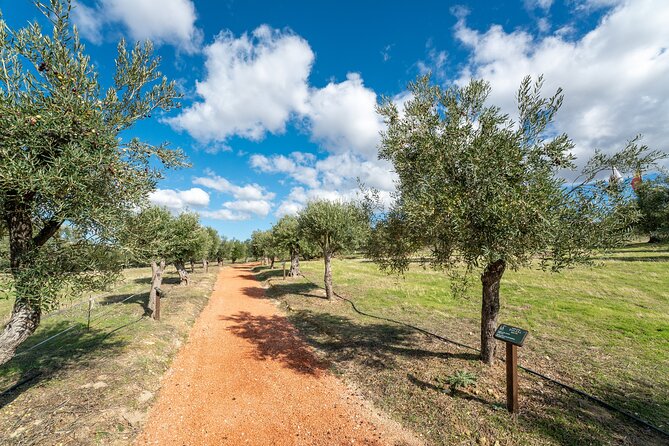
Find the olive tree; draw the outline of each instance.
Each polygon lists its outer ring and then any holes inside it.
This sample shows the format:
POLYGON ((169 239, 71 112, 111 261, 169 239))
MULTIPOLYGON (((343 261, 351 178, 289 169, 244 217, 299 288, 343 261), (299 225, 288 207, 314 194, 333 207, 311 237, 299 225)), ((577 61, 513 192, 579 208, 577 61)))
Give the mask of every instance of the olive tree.
POLYGON ((291 277, 296 277, 300 275, 299 264, 299 257, 304 243, 300 241, 298 219, 294 216, 286 215, 276 222, 272 228, 272 232, 274 240, 278 249, 288 253, 290 257, 290 269, 288 275, 291 277))
POLYGON ((175 233, 173 229, 174 218, 167 209, 155 206, 148 206, 135 213, 131 214, 128 218, 125 229, 120 238, 128 259, 137 263, 150 264, 152 273, 148 304, 148 308, 154 315, 156 307, 156 296, 162 284, 166 263, 173 260, 169 258, 171 252, 175 233))
POLYGON ((342 251, 357 249, 365 239, 369 229, 369 223, 366 212, 361 207, 354 203, 341 202, 324 200, 311 201, 299 214, 298 221, 299 235, 306 240, 318 245, 321 249, 324 260, 324 281, 327 299, 331 299, 333 294, 332 283, 332 273, 331 262, 333 255, 342 251))
POLYGON ((654 179, 647 179, 637 187, 636 192, 638 206, 641 213, 641 218, 639 222, 638 228, 650 236, 650 242, 658 242, 669 238, 669 178, 660 176, 654 179))
POLYGON ((182 285, 189 285, 190 279, 185 266, 187 260, 189 260, 201 257, 208 247, 208 235, 205 229, 200 226, 198 214, 190 212, 183 212, 171 221, 169 229, 170 233, 170 243, 167 257, 172 260, 179 275, 182 285))
POLYGON ((55 304, 61 286, 83 283, 97 271, 104 271, 110 267, 99 255, 84 256, 80 253, 96 246, 103 248, 114 241, 114 230, 119 227, 124 215, 135 207, 154 187, 161 174, 157 158, 166 166, 181 164, 182 155, 163 146, 155 147, 135 139, 126 142, 120 136, 137 121, 160 109, 167 110, 177 105, 175 85, 161 75, 150 43, 138 44, 129 51, 123 40, 119 44, 112 86, 104 90, 98 81, 97 70, 86 54, 76 31, 70 24, 70 0, 51 0, 48 5, 36 3, 50 29, 46 33, 37 21, 19 29, 10 29, 5 21, 0 20, 0 187, 0 211, 3 229, 9 239, 10 270, 15 301, 11 317, 0 335, 0 364, 11 358, 17 348, 39 325, 42 312, 55 304), (58 238, 59 228, 71 227, 80 240, 76 243, 58 238))
POLYGON ((208 245, 208 249, 203 258, 203 267, 205 274, 208 270, 209 261, 213 259, 217 259, 217 254, 221 244, 221 238, 218 233, 218 231, 210 227, 205 227, 208 237, 209 241, 208 245))
POLYGON ((238 260, 247 257, 247 245, 242 241, 233 238, 230 242, 230 258, 232 263, 234 263, 238 260))
POLYGON ((571 186, 558 174, 577 168, 572 153, 573 144, 566 134, 556 134, 552 122, 563 100, 560 90, 550 98, 541 97, 542 78, 534 82, 528 77, 522 81, 517 98, 519 116, 516 122, 497 107, 485 104, 491 89, 483 80, 474 80, 464 87, 454 86, 444 90, 424 77, 409 86, 412 96, 401 115, 389 98, 378 108, 387 125, 378 156, 391 162, 398 176, 396 196, 391 208, 376 225, 370 244, 370 253, 386 270, 403 271, 408 268, 410 256, 420 250, 427 251, 430 264, 436 268, 448 268, 452 272, 479 272, 482 288, 481 331, 481 359, 488 364, 492 362, 495 349, 494 335, 500 304, 500 283, 505 271, 531 265, 533 261, 543 267, 557 271, 576 262, 589 261, 592 250, 622 243, 638 214, 630 195, 619 183, 597 180, 601 173, 614 166, 624 172, 645 168, 660 156, 633 141, 619 153, 608 156, 598 151, 586 165, 576 186, 571 186))
POLYGON ((222 236, 220 244, 217 250, 215 255, 217 260, 218 265, 221 265, 226 258, 230 258, 231 246, 231 241, 226 238, 222 236))

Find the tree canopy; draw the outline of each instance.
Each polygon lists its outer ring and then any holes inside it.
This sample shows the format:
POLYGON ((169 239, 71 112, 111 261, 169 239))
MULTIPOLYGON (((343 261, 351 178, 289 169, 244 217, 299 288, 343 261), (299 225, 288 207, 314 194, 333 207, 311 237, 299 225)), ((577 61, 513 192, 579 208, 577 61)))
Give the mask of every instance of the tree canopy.
POLYGON ((486 104, 491 88, 484 80, 474 80, 464 87, 454 86, 444 90, 424 77, 409 85, 412 96, 401 115, 390 98, 379 109, 388 126, 382 137, 379 157, 391 162, 399 178, 394 205, 376 225, 370 244, 370 253, 386 270, 401 271, 407 270, 411 256, 421 249, 428 252, 428 260, 434 267, 462 271, 453 267, 463 265, 465 273, 474 270, 480 271, 483 288, 481 329, 481 350, 484 361, 491 362, 494 354, 493 337, 499 305, 499 285, 505 269, 524 267, 538 259, 542 267, 558 270, 574 263, 588 260, 593 249, 604 248, 620 243, 637 217, 635 208, 621 186, 596 179, 601 172, 614 166, 623 171, 645 168, 661 156, 632 141, 620 153, 610 156, 599 152, 585 165, 579 186, 570 187, 559 173, 576 169, 572 142, 566 134, 556 134, 552 122, 564 99, 560 90, 548 99, 541 96, 542 78, 534 82, 528 77, 521 83, 517 99, 519 115, 516 122, 495 106, 486 104))
POLYGON ((183 154, 164 145, 153 146, 137 139, 125 140, 123 132, 156 110, 168 110, 179 105, 175 85, 160 74, 150 43, 138 44, 129 50, 124 41, 119 42, 113 85, 105 89, 98 81, 98 74, 71 24, 69 0, 51 0, 49 4, 35 3, 51 25, 47 34, 36 21, 15 31, 0 19, 0 57, 4 66, 0 73, 0 210, 3 229, 9 236, 11 272, 16 299, 12 317, 0 337, 0 364, 10 358, 15 349, 38 326, 42 309, 50 306, 58 296, 58 290, 66 283, 81 283, 95 271, 105 271, 112 266, 90 248, 114 244, 116 230, 121 226, 125 215, 143 201, 161 176, 161 168, 183 165, 183 154), (68 227, 77 238, 77 243, 57 237, 60 227, 68 227), (45 287, 45 277, 51 277, 50 285, 45 287))
POLYGON ((367 214, 360 205, 350 202, 342 202, 323 200, 310 202, 299 214, 298 221, 298 231, 300 238, 319 246, 323 254, 325 265, 325 272, 324 279, 327 299, 331 298, 333 294, 332 285, 331 260, 333 255, 342 251, 353 250, 361 246, 365 241, 369 231, 369 223, 367 214))

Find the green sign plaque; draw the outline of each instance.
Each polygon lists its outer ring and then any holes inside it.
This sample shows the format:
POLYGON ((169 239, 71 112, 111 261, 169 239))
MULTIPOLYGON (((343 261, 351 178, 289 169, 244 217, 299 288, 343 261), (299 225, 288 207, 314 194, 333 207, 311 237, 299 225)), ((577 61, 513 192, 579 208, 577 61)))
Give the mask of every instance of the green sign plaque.
POLYGON ((529 331, 516 327, 510 326, 505 324, 501 324, 497 329, 494 335, 494 338, 519 346, 522 346, 527 335, 529 331))

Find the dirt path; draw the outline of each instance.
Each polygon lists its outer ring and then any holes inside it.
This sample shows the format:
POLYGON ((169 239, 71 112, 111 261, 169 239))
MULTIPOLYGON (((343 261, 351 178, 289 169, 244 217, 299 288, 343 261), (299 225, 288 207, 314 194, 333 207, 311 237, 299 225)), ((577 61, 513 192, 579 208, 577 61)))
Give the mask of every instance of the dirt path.
POLYGON ((250 272, 249 267, 239 266, 222 270, 209 302, 192 329, 188 343, 182 348, 164 379, 159 396, 149 415, 147 425, 137 441, 137 445, 244 445, 394 445, 418 443, 395 424, 377 415, 327 370, 327 365, 317 360, 308 346, 298 338, 294 329, 270 301, 265 299, 263 290, 250 272))

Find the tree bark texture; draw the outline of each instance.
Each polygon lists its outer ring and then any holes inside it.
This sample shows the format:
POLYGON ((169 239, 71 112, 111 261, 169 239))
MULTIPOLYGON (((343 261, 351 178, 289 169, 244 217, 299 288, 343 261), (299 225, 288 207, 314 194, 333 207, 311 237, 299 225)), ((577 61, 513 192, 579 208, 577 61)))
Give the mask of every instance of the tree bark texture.
POLYGON ((180 284, 183 285, 188 285, 189 283, 189 276, 187 271, 186 271, 184 263, 181 261, 177 261, 176 263, 175 261, 175 266, 180 277, 180 284))
POLYGON ((292 250, 290 254, 291 254, 291 261, 289 275, 291 277, 298 277, 300 274, 299 256, 299 252, 296 250, 292 250))
POLYGON ((500 284, 502 276, 505 270, 506 264, 503 260, 498 260, 487 265, 481 277, 482 285, 481 335, 481 361, 491 365, 494 359, 495 347, 495 342, 494 335, 497 324, 497 319, 500 307, 500 284))
POLYGON ((333 296, 332 277, 331 261, 332 255, 329 251, 324 251, 324 262, 325 264, 324 281, 326 293, 326 298, 331 300, 333 296))
POLYGON ((207 259, 203 259, 203 272, 206 273, 208 272, 208 267, 209 263, 207 259))
POLYGON ((275 262, 276 258, 275 256, 271 256, 270 259, 270 269, 274 269, 275 262))
POLYGON ((163 278, 163 274, 165 266, 165 262, 161 261, 159 265, 155 261, 151 263, 152 272, 152 276, 151 289, 150 288, 148 307, 151 312, 152 317, 155 318, 156 308, 156 302, 157 290, 161 287, 163 278))
POLYGON ((191 272, 192 273, 196 272, 195 271, 195 264, 194 260, 190 260, 191 272))
MULTIPOLYGON (((32 289, 30 283, 22 286, 21 271, 29 265, 30 259, 30 251, 36 246, 33 237, 33 229, 29 203, 30 199, 25 197, 8 197, 5 202, 4 211, 5 221, 9 234, 10 262, 11 271, 16 281, 16 298, 10 319, 0 335, 0 365, 5 363, 13 357, 16 350, 38 327, 41 319, 41 308, 39 302, 35 300, 39 291, 32 289)), ((42 244, 46 242, 48 237, 38 241, 42 244)))

